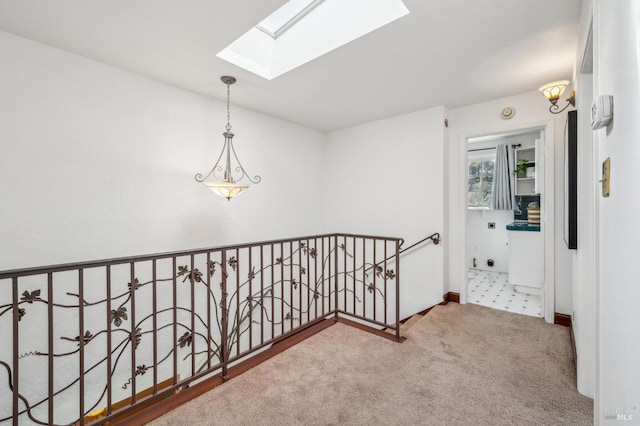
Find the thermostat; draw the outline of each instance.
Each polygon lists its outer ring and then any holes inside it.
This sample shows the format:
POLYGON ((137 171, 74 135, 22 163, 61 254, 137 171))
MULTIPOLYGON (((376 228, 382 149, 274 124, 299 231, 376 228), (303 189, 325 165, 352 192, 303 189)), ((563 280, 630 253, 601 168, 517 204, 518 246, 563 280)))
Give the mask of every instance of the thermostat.
POLYGON ((596 130, 607 126, 613 118, 613 95, 599 95, 593 102, 591 108, 591 126, 593 130, 596 130))

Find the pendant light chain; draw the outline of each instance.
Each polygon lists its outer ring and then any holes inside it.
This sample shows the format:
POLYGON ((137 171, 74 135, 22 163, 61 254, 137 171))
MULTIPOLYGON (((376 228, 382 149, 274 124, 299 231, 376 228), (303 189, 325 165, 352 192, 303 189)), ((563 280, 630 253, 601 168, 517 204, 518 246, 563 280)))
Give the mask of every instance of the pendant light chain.
POLYGON ((230 124, 230 85, 231 84, 227 83, 227 122, 226 127, 225 127, 228 132, 230 131, 232 127, 230 124))

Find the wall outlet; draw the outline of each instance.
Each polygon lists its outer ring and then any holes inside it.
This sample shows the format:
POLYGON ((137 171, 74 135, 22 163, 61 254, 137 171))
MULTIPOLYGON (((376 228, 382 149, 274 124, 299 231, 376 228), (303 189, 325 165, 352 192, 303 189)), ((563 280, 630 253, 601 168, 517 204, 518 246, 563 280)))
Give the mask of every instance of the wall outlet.
POLYGON ((488 225, 488 229, 495 229, 495 222, 489 222, 488 225))

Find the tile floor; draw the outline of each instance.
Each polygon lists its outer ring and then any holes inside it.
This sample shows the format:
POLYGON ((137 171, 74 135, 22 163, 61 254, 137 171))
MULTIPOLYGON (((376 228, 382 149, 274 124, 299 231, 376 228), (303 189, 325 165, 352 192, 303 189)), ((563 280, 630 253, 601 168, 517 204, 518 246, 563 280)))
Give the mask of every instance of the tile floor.
POLYGON ((508 274, 504 273, 474 269, 468 269, 468 302, 497 309, 520 314, 537 317, 543 317, 541 296, 519 293, 514 290, 514 286, 508 283, 508 274))

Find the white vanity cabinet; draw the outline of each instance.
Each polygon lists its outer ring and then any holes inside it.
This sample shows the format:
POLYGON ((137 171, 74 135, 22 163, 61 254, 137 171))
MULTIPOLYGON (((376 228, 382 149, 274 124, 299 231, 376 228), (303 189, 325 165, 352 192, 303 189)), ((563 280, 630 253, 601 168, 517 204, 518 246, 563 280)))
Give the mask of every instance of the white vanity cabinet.
MULTIPOLYGON (((543 233, 539 231, 515 230, 509 228, 509 260, 508 264, 509 280, 510 284, 537 288, 541 289, 544 282, 544 244, 543 233)), ((532 226, 523 223, 521 227, 532 226)))

